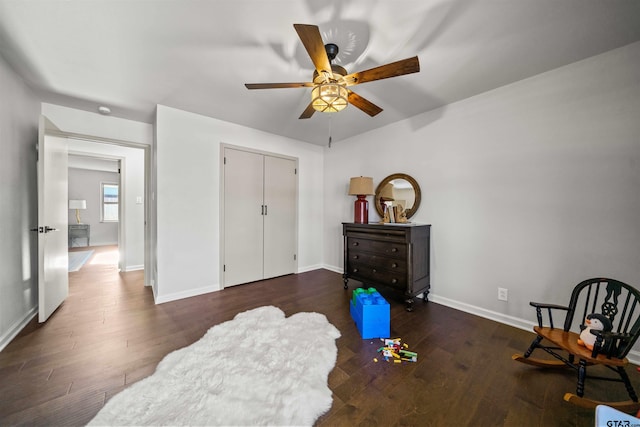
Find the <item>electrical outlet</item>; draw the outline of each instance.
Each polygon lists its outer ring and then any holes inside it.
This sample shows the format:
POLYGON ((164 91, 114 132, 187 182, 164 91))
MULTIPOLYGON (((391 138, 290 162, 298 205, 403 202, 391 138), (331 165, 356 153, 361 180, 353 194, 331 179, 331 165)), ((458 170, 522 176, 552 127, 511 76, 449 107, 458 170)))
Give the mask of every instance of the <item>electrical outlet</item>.
POLYGON ((505 288, 498 288, 498 300, 505 301, 509 300, 508 299, 508 290, 505 288))

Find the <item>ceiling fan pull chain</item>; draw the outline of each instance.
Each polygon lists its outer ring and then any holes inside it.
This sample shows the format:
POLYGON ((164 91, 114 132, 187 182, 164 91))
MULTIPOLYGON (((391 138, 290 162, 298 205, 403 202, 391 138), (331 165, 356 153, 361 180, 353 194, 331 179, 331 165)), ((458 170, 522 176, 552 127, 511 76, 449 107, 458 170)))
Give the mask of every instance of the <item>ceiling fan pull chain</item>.
POLYGON ((330 116, 329 119, 329 133, 328 148, 331 148, 332 140, 332 116, 330 116))

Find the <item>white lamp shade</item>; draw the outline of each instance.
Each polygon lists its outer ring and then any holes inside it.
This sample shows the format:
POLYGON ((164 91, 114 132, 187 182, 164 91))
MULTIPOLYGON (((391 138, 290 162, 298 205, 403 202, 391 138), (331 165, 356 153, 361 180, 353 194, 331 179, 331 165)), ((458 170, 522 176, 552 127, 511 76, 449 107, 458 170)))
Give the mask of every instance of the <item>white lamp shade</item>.
POLYGON ((86 200, 69 200, 69 209, 86 209, 86 200))

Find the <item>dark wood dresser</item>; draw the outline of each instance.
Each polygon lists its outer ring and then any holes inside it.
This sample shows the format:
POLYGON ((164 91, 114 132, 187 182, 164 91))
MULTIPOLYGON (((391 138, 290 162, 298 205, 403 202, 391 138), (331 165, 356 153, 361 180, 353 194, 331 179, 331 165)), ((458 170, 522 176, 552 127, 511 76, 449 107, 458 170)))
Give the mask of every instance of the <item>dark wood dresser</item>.
POLYGON ((408 224, 369 224, 343 223, 344 249, 344 288, 348 290, 348 280, 353 279, 370 286, 386 286, 402 292, 406 298, 407 310, 412 312, 414 296, 423 293, 426 302, 430 286, 430 225, 408 224))

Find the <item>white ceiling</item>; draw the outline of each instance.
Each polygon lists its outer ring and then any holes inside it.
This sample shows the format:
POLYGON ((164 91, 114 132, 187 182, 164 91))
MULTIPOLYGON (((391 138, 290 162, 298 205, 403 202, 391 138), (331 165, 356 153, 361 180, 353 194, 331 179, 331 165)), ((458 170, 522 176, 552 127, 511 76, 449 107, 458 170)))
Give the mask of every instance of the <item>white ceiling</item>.
POLYGON ((35 89, 43 101, 96 112, 99 105, 109 106, 115 116, 152 123, 157 103, 325 146, 329 136, 338 141, 606 51, 640 40, 640 1, 632 0, 267 0, 29 0, 0 0, 0 55, 35 89), (310 88, 247 90, 243 83, 311 81, 313 66, 292 25, 296 23, 319 25, 324 41, 337 43, 342 50, 335 61, 352 73, 418 55, 422 72, 351 87, 357 93, 385 109, 373 119, 352 106, 337 114, 317 114, 306 120, 297 119, 310 101, 310 88))

